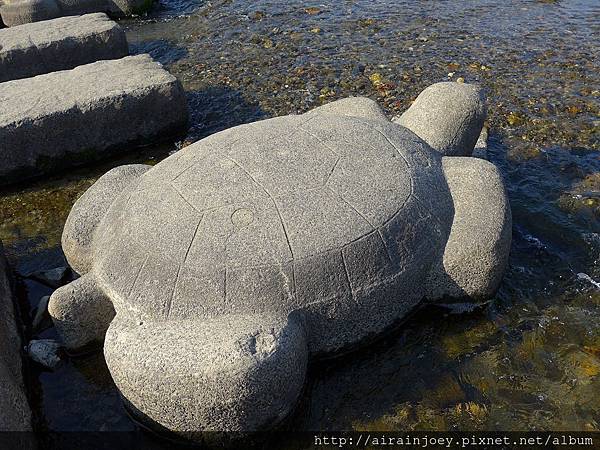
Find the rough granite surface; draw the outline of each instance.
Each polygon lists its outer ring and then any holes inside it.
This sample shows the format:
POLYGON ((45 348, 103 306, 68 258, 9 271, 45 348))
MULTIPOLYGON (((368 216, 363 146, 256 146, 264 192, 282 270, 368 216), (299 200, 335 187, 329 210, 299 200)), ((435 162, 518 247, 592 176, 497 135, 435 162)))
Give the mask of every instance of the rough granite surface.
POLYGON ((491 163, 482 159, 467 157, 443 157, 443 167, 453 200, 455 212, 450 235, 446 244, 443 258, 432 272, 427 297, 433 299, 445 296, 452 298, 466 298, 483 301, 492 297, 498 288, 507 265, 511 243, 512 225, 511 212, 501 175, 496 167, 491 163))
POLYGON ((36 76, 41 74, 70 69, 100 60, 118 59, 128 55, 128 47, 124 31, 120 26, 101 12, 82 16, 67 17, 41 22, 37 22, 0 30, 0 82, 36 76))
POLYGON ((102 61, 78 67, 69 71, 61 71, 30 78, 0 83, 0 184, 6 184, 31 176, 97 160, 116 151, 167 137, 184 130, 187 126, 188 114, 186 97, 179 81, 148 55, 138 55, 110 61, 102 61))
POLYGON ((10 27, 32 22, 50 20, 62 16, 59 6, 55 0, 12 0, 0 6, 0 16, 3 22, 6 26, 10 27))
POLYGON ((22 347, 21 338, 17 328, 14 300, 11 289, 11 285, 8 274, 8 269, 1 241, 0 243, 0 431, 26 431, 31 430, 31 414, 24 388, 22 373, 22 347))
POLYGON ((446 156, 471 156, 484 124, 486 113, 485 99, 481 87, 472 84, 453 82, 442 82, 431 85, 421 92, 409 109, 394 121, 414 132, 434 149, 446 156))
POLYGON ((181 150, 153 167, 125 166, 107 172, 73 207, 62 238, 67 259, 82 273, 82 278, 52 295, 50 309, 67 345, 98 337, 100 329, 89 324, 105 323, 109 304, 116 314, 107 331, 104 350, 109 369, 129 408, 145 421, 189 437, 201 430, 253 431, 271 427, 288 414, 302 390, 308 359, 350 349, 387 330, 428 297, 430 301, 467 296, 475 300, 496 290, 509 250, 510 213, 500 177, 491 164, 471 158, 445 158, 410 130, 388 121, 372 100, 353 98, 327 105, 303 115, 279 117, 219 132, 181 150))
POLYGON ((112 17, 125 17, 146 12, 152 5, 153 1, 143 0, 12 0, 4 5, 0 4, 0 16, 7 27, 11 27, 33 22, 45 21, 65 16, 75 16, 99 12, 108 14, 112 17))

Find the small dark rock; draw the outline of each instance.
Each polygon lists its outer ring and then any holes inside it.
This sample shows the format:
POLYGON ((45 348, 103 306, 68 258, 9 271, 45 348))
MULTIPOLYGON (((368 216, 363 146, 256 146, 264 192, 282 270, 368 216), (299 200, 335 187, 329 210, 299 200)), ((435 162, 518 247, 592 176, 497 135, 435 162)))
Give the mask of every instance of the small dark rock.
POLYGON ((57 288, 63 285, 68 279, 71 275, 71 270, 67 267, 58 267, 53 269, 42 271, 35 272, 25 277, 35 280, 53 288, 57 288))

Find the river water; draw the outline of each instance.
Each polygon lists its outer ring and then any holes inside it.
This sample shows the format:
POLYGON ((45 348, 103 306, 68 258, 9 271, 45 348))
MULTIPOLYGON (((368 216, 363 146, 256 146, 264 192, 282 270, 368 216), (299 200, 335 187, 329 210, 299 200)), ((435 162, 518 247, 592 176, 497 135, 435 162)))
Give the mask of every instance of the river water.
MULTIPOLYGON (((192 113, 191 132, 179 142, 138 150, 91 169, 76 170, 23 187, 3 191, 0 197, 0 236, 21 279, 19 292, 24 308, 33 314, 39 298, 52 290, 26 276, 32 272, 65 264, 59 245, 63 223, 74 200, 109 167, 133 161, 156 162, 183 145, 230 126, 278 115, 302 112, 320 104, 350 95, 365 95, 377 100, 391 117, 404 110, 423 88, 436 81, 462 79, 483 84, 488 95, 490 140, 485 157, 498 165, 504 175, 513 211, 514 225, 510 266, 497 296, 479 309, 425 307, 387 338, 343 359, 317 363, 310 370, 308 387, 287 428, 310 430, 600 430, 600 136, 600 2, 596 0, 527 1, 459 1, 349 0, 323 1, 162 0, 150 15, 122 22, 134 53, 149 52, 184 83, 192 113)), ((54 373, 31 364, 29 378, 40 430, 127 430, 137 428, 123 409, 100 354, 71 359, 54 373)), ((55 337, 51 329, 29 337, 55 337)))

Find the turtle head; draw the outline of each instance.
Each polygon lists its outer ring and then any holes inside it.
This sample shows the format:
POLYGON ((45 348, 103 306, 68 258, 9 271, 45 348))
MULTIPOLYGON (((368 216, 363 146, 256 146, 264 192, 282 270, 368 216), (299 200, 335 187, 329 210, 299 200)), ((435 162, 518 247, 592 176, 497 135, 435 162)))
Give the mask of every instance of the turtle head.
POLYGON ((62 236, 62 247, 68 262, 75 271, 80 274, 86 273, 91 269, 92 261, 92 255, 91 246, 95 230, 115 199, 137 179, 152 166, 135 164, 120 166, 112 169, 97 180, 75 203, 66 221, 62 236))

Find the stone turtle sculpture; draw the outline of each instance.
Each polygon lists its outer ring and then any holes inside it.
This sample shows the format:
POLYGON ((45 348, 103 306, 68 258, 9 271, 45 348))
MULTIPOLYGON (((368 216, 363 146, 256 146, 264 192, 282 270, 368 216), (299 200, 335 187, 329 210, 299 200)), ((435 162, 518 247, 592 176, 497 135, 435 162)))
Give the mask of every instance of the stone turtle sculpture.
MULTIPOLYGON (((468 157, 444 157, 411 131, 388 120, 373 100, 349 97, 304 114, 279 117, 224 130, 179 151, 155 166, 135 165, 117 167, 100 178, 75 204, 65 226, 62 243, 68 261, 83 276, 53 293, 48 309, 67 346, 73 350, 105 337, 104 351, 110 373, 131 410, 146 422, 187 436, 202 430, 253 431, 271 428, 291 411, 302 390, 309 358, 346 350, 384 332, 426 298, 487 298, 496 291, 506 264, 510 244, 511 216, 501 177, 491 162, 468 157)), ((460 127, 481 128, 483 112, 459 117, 460 127)), ((456 84, 457 91, 473 88, 456 84)), ((479 110, 479 98, 470 110, 479 110)))

